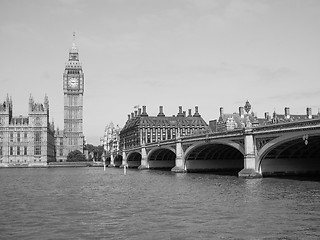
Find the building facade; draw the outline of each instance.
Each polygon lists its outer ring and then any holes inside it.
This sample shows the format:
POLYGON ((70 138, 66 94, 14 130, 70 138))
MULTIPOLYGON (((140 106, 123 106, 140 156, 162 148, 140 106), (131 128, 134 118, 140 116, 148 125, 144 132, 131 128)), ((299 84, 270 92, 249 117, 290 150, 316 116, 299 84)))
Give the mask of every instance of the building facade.
POLYGON ((306 108, 306 115, 300 114, 290 114, 290 108, 285 106, 284 110, 284 114, 279 114, 274 111, 271 117, 268 111, 264 113, 264 118, 259 118, 252 112, 250 112, 251 108, 251 105, 248 100, 244 106, 245 107, 239 107, 239 113, 224 113, 223 107, 220 108, 220 114, 218 119, 209 121, 209 127, 212 132, 224 132, 237 129, 242 129, 247 127, 251 127, 262 126, 273 124, 284 123, 296 121, 302 121, 304 120, 320 118, 320 113, 313 115, 310 107, 306 108))
POLYGON ((6 100, 0 106, 0 167, 12 167, 47 166, 48 163, 55 160, 54 129, 54 125, 49 123, 49 101, 47 96, 45 96, 44 103, 35 103, 31 95, 29 99, 29 107, 28 116, 13 116, 13 106, 12 99, 7 96, 6 100))
POLYGON ((83 131, 83 105, 84 83, 84 75, 81 62, 79 60, 79 56, 78 49, 73 41, 72 47, 69 52, 69 57, 64 70, 63 77, 64 106, 64 130, 57 129, 55 137, 56 141, 57 161, 66 161, 68 155, 71 151, 78 150, 83 153, 84 138, 83 131))
POLYGON ((104 150, 107 155, 109 154, 109 155, 119 151, 120 143, 120 133, 121 129, 117 124, 116 128, 112 122, 106 126, 103 138, 102 137, 100 143, 104 148, 104 150))
POLYGON ((189 109, 187 116, 185 111, 182 111, 182 106, 179 106, 179 113, 175 116, 165 116, 163 110, 163 106, 159 106, 159 114, 156 116, 149 116, 146 111, 146 106, 143 106, 142 113, 140 108, 136 111, 130 115, 128 115, 128 119, 125 125, 122 129, 120 133, 120 148, 125 149, 134 147, 139 146, 146 143, 154 143, 162 141, 174 139, 180 136, 190 135, 205 130, 208 126, 201 116, 198 111, 198 107, 195 107, 195 112, 192 116, 191 109, 189 109))

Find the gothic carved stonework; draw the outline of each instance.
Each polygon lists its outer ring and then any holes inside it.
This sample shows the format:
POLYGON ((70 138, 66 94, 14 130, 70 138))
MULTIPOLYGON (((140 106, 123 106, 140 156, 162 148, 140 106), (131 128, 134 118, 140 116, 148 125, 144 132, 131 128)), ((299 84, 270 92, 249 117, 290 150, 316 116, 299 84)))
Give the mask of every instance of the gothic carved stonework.
POLYGON ((182 147, 184 152, 193 144, 185 144, 187 145, 183 145, 182 147))
POLYGON ((247 113, 248 114, 251 109, 251 105, 247 99, 245 106, 244 105, 244 109, 247 113))
POLYGON ((244 146, 244 140, 242 139, 237 139, 239 140, 234 140, 232 141, 242 146, 243 148, 244 146))
POLYGON ((270 138, 265 138, 257 139, 256 142, 257 149, 258 151, 266 144, 272 140, 276 138, 277 137, 268 137, 270 138))

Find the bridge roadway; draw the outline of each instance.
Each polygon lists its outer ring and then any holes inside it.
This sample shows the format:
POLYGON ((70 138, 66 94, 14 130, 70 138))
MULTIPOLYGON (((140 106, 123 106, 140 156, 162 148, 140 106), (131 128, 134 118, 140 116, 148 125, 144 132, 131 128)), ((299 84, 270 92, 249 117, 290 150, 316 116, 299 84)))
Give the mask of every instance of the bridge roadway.
POLYGON ((283 123, 229 131, 186 136, 179 137, 175 139, 163 141, 157 143, 145 144, 128 149, 124 149, 118 156, 111 157, 110 166, 124 167, 122 166, 135 167, 142 169, 170 169, 174 172, 202 172, 206 171, 215 172, 226 172, 237 171, 239 177, 249 178, 253 178, 271 175, 301 175, 320 174, 320 119, 283 123))

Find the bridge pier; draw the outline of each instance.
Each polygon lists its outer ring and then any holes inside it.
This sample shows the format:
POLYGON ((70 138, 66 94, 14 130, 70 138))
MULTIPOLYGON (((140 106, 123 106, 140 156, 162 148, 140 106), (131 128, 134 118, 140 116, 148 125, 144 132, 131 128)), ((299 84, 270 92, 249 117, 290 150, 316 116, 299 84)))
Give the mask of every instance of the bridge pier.
POLYGON ((238 174, 239 177, 244 178, 261 178, 262 174, 258 172, 258 166, 256 166, 256 158, 258 158, 257 154, 256 153, 256 147, 254 142, 253 135, 249 132, 251 132, 251 129, 247 129, 245 132, 244 137, 244 146, 245 150, 244 161, 244 169, 241 170, 238 174))
POLYGON ((121 163, 120 168, 122 168, 126 166, 127 168, 128 166, 127 160, 126 153, 124 150, 122 153, 122 165, 121 163))
POLYGON ((148 161, 147 154, 145 146, 145 144, 143 144, 141 150, 141 165, 137 168, 140 170, 149 169, 149 165, 148 161))
POLYGON ((110 167, 115 167, 115 163, 113 154, 111 152, 110 160, 110 164, 107 166, 109 167, 112 168, 110 167))
POLYGON ((178 138, 176 144, 176 152, 175 167, 172 168, 171 171, 177 173, 183 173, 187 172, 186 170, 184 154, 182 146, 182 142, 181 138, 178 138))

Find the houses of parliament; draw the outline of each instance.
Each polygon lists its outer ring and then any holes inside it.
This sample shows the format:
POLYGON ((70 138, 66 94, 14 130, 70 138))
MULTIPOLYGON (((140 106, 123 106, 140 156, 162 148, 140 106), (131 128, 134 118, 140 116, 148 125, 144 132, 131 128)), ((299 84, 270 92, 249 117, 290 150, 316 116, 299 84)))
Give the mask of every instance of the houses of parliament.
POLYGON ((49 121, 49 99, 46 95, 43 102, 35 102, 31 94, 29 98, 29 107, 27 116, 13 116, 13 99, 7 95, 3 103, 0 103, 0 167, 4 167, 17 166, 26 167, 30 166, 35 167, 40 167, 47 166, 49 162, 58 161, 66 161, 68 153, 75 150, 83 151, 84 140, 83 129, 83 105, 84 83, 84 75, 79 57, 78 49, 74 40, 69 53, 68 61, 65 66, 62 81, 63 81, 64 111, 64 129, 54 129, 54 123, 49 121))

